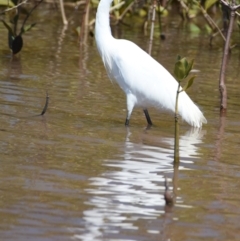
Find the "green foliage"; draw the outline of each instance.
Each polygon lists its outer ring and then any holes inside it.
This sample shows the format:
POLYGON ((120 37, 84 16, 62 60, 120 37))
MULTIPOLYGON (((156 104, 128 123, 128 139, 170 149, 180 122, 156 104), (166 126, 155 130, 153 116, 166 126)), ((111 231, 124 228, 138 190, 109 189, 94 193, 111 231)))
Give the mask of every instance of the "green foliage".
MULTIPOLYGON (((194 60, 193 59, 188 61, 185 57, 181 58, 180 56, 177 56, 177 60, 175 64, 174 70, 174 74, 176 78, 179 83, 179 87, 180 89, 180 83, 188 77, 192 69, 194 62, 194 60)), ((183 91, 185 91, 191 87, 196 76, 193 76, 188 79, 186 84, 185 85, 181 90, 179 89, 178 90, 179 93, 183 91)))
POLYGON ((20 35, 27 32, 28 30, 29 32, 32 28, 33 27, 37 24, 35 23, 31 23, 33 24, 30 24, 24 27, 24 25, 21 30, 20 35))
POLYGON ((177 60, 175 64, 174 70, 174 74, 176 78, 178 81, 179 82, 180 82, 187 77, 192 69, 194 61, 195 60, 191 60, 189 61, 185 58, 186 57, 182 58, 179 56, 178 55, 177 60))
POLYGON ((148 15, 146 14, 148 14, 146 10, 141 8, 140 10, 139 8, 138 14, 140 17, 144 17, 148 15))
POLYGON ((201 30, 195 23, 191 22, 190 24, 189 22, 189 29, 191 33, 198 34, 202 31, 201 30))
POLYGON ((13 7, 16 5, 10 0, 0 0, 0 5, 2 6, 13 7))
MULTIPOLYGON (((23 34, 31 30, 36 24, 37 23, 28 24, 30 25, 25 26, 26 21, 30 15, 31 13, 31 12, 27 14, 20 30, 20 32, 21 33, 17 34, 17 28, 19 16, 19 12, 16 8, 6 12, 9 14, 10 12, 9 19, 11 25, 9 24, 4 20, 3 19, 1 20, 3 24, 8 31, 8 43, 9 47, 12 51, 13 54, 16 54, 21 51, 23 45, 23 41, 22 34, 23 34)), ((35 6, 32 10, 37 6, 36 4, 35 6)))
POLYGON ((205 1, 204 7, 206 11, 207 10, 211 7, 217 2, 219 1, 217 0, 209 0, 205 1))
POLYGON ((79 26, 75 29, 78 35, 79 37, 81 32, 81 27, 79 26))
POLYGON ((156 10, 158 12, 160 12, 162 17, 166 17, 168 14, 168 10, 165 8, 161 6, 158 7, 157 5, 156 10))
POLYGON ((187 82, 180 92, 185 91, 191 87, 196 76, 192 76, 187 82))

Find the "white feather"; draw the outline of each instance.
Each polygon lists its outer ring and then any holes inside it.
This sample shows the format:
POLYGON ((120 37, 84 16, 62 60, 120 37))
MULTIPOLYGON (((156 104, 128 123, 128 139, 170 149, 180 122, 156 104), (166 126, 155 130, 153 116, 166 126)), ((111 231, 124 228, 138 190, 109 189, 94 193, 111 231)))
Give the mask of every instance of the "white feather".
MULTIPOLYGON (((144 109, 150 106, 161 107, 173 111, 175 110, 175 103, 178 84, 174 78, 167 70, 148 54, 131 41, 112 38, 109 22, 109 11, 112 0, 102 0, 100 1, 96 17, 95 37, 99 53, 102 58, 103 62, 108 74, 109 78, 116 81, 126 94, 127 100, 127 105, 128 113, 127 117, 129 119, 134 106, 140 106, 144 109)), ((195 127, 201 127, 203 123, 207 122, 202 113, 185 92, 181 92, 179 96, 179 104, 178 102, 179 113, 186 122, 195 127)))

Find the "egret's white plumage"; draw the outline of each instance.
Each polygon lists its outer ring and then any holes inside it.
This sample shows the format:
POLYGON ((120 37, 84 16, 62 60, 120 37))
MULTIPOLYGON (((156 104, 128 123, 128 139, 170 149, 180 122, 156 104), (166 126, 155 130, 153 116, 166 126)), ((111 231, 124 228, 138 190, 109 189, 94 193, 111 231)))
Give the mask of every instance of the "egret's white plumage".
MULTIPOLYGON (((175 110, 175 103, 178 84, 172 75, 161 65, 144 51, 131 41, 120 39, 116 39, 112 37, 109 21, 109 11, 112 0, 101 0, 99 4, 96 16, 95 36, 98 50, 102 59, 110 79, 116 81, 126 94, 127 102, 127 115, 126 124, 128 124, 134 106, 141 106, 143 109, 149 124, 152 124, 146 108, 150 106, 161 107, 173 111, 175 110)), ((182 92, 179 96, 179 101, 178 105, 179 113, 186 122, 195 127, 201 127, 203 123, 207 122, 202 113, 185 92, 182 92)))

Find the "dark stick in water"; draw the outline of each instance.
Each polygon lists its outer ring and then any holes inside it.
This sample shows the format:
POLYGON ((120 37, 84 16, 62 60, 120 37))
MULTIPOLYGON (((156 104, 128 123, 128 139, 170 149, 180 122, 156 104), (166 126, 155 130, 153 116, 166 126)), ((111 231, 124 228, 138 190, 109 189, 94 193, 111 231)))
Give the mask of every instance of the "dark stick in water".
POLYGON ((48 106, 49 100, 48 92, 46 90, 46 100, 45 105, 43 109, 41 114, 39 114, 43 116, 47 110, 48 106))

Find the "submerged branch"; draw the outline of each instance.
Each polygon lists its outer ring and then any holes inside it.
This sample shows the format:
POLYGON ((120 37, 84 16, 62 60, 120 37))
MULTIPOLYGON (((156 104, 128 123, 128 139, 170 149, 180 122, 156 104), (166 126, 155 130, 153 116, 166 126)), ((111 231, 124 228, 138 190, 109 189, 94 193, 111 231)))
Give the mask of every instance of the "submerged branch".
POLYGON ((45 105, 43 109, 41 114, 39 114, 43 116, 46 112, 48 107, 49 99, 48 92, 46 92, 46 100, 45 105))
MULTIPOLYGON (((221 98, 221 103, 220 108, 221 112, 226 110, 227 108, 227 91, 225 83, 225 75, 228 57, 229 53, 230 45, 230 41, 233 28, 233 26, 235 15, 235 9, 229 5, 228 6, 231 10, 230 20, 229 23, 226 40, 224 48, 224 51, 221 66, 219 82, 219 87, 221 98)), ((225 4, 225 1, 221 0, 222 3, 225 4)), ((235 1, 233 1, 233 6, 235 3, 235 1)))

